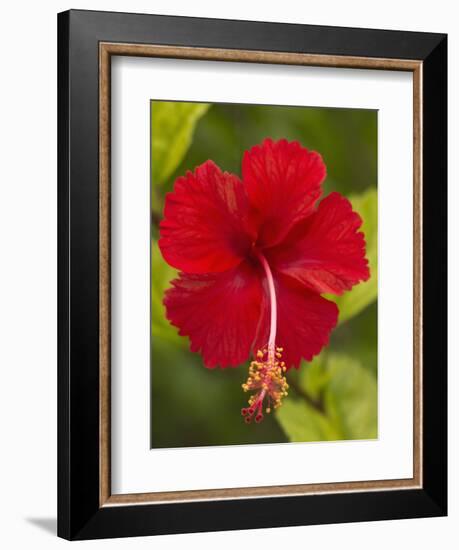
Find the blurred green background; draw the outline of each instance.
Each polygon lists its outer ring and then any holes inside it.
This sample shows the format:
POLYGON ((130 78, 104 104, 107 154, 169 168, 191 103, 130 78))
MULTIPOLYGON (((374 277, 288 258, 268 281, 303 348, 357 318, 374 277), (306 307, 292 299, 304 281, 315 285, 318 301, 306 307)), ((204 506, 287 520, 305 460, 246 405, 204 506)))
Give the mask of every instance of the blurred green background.
POLYGON ((151 274, 151 448, 357 439, 374 439, 377 435, 377 111, 349 109, 151 101, 151 108, 152 261, 151 274), (162 217, 165 194, 172 190, 175 178, 211 158, 221 169, 241 175, 242 152, 266 138, 296 140, 322 155, 327 167, 324 196, 334 189, 348 197, 362 217, 371 272, 370 280, 357 286, 342 297, 326 296, 337 302, 340 310, 339 325, 332 334, 329 346, 311 363, 304 362, 299 370, 288 371, 289 395, 275 414, 266 415, 261 424, 245 424, 240 413, 241 407, 246 406, 247 396, 240 387, 246 379, 248 364, 232 369, 205 369, 199 354, 190 353, 188 339, 180 336, 165 318, 162 300, 164 291, 177 272, 164 262, 157 246, 158 225, 162 217))

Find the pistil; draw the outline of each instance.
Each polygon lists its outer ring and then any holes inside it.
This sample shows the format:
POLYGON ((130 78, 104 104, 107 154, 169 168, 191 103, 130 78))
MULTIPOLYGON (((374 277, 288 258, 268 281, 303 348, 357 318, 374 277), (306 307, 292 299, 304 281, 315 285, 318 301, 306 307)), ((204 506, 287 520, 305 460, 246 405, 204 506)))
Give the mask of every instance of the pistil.
POLYGON ((261 252, 257 252, 257 256, 264 270, 267 279, 270 305, 270 328, 268 344, 268 353, 270 361, 274 361, 275 353, 275 342, 277 327, 277 305, 275 288, 273 276, 269 265, 265 257, 261 252))
POLYGON ((274 279, 269 264, 261 252, 257 252, 257 256, 264 270, 267 280, 270 310, 270 327, 268 343, 266 347, 257 351, 256 357, 249 367, 249 377, 242 387, 244 391, 256 391, 249 399, 249 406, 240 410, 246 421, 249 424, 254 416, 257 423, 263 419, 263 411, 264 399, 268 400, 265 412, 269 414, 273 408, 278 408, 281 404, 282 398, 288 395, 288 386, 285 376, 286 366, 282 359, 283 348, 276 346, 277 318, 277 306, 274 279))

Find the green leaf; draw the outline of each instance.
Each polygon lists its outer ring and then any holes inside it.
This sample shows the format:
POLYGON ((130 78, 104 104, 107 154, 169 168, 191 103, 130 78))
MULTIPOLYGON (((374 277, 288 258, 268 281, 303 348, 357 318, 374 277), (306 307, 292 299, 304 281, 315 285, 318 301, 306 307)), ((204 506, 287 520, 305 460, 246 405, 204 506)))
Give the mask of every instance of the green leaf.
POLYGON ((343 354, 332 354, 328 356, 327 369, 329 376, 329 383, 324 394, 325 408, 329 417, 335 426, 339 426, 346 439, 373 439, 377 437, 377 386, 376 377, 358 361, 343 354))
POLYGON ((344 354, 322 354, 310 364, 303 364, 301 374, 292 381, 290 395, 285 399, 283 404, 276 412, 276 418, 291 441, 299 442, 340 440, 373 439, 377 437, 377 385, 375 376, 357 361, 344 354))
POLYGON ((330 377, 329 373, 326 368, 326 354, 322 353, 314 358, 311 363, 303 362, 298 374, 299 382, 300 387, 309 395, 316 400, 320 398, 329 381, 330 377))
POLYGON ((284 431, 292 442, 308 442, 344 439, 341 435, 335 428, 330 420, 324 415, 312 407, 307 401, 289 396, 284 402, 282 406, 276 411, 276 417, 284 431))
POLYGON ((170 286, 170 282, 177 276, 177 271, 166 263, 163 259, 156 240, 153 239, 151 245, 151 329, 152 337, 155 339, 168 341, 177 345, 182 348, 188 345, 187 339, 179 336, 176 328, 171 325, 166 317, 163 303, 164 293, 170 286))
POLYGON ((341 323, 352 318, 377 299, 378 284, 377 253, 378 230, 377 211, 377 189, 371 188, 362 194, 349 197, 355 211, 359 213, 363 220, 362 229, 365 235, 367 257, 369 262, 370 272, 370 277, 368 281, 356 285, 351 291, 347 292, 341 296, 334 296, 328 295, 327 298, 334 301, 339 306, 339 322, 341 323))
POLYGON ((151 135, 152 157, 152 179, 153 185, 163 185, 177 168, 184 157, 190 145, 196 124, 211 105, 204 103, 198 103, 151 101, 151 135))

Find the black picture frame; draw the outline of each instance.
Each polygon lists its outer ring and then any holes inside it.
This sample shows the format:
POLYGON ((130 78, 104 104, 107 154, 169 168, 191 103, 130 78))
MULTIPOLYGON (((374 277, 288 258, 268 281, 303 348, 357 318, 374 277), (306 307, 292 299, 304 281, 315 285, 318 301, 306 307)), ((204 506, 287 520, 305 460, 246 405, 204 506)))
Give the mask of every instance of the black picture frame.
POLYGON ((447 35, 439 34, 148 15, 72 10, 58 14, 58 535, 71 540, 332 523, 441 516, 447 514, 447 125, 447 35), (99 42, 171 45, 177 46, 268 51, 422 61, 423 238, 422 243, 422 354, 423 360, 422 413, 422 488, 244 499, 162 503, 138 505, 100 506, 99 293, 99 42))

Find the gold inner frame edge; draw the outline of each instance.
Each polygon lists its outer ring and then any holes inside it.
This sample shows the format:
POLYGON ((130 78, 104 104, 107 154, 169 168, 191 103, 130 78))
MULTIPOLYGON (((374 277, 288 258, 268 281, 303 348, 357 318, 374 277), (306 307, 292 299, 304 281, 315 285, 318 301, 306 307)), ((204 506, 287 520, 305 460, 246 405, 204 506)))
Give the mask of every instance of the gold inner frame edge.
POLYGON ((416 60, 393 59, 243 50, 103 42, 99 44, 99 287, 99 356, 100 408, 99 412, 100 430, 99 442, 100 462, 99 506, 139 505, 212 500, 292 496, 422 488, 422 256, 422 61, 416 60), (371 480, 366 481, 216 489, 125 494, 111 494, 111 408, 110 345, 111 331, 110 292, 110 248, 111 244, 110 197, 110 147, 111 137, 110 114, 111 80, 111 55, 186 59, 346 68, 408 71, 413 73, 413 243, 414 247, 413 268, 414 287, 413 300, 413 421, 413 477, 405 479, 371 480))

